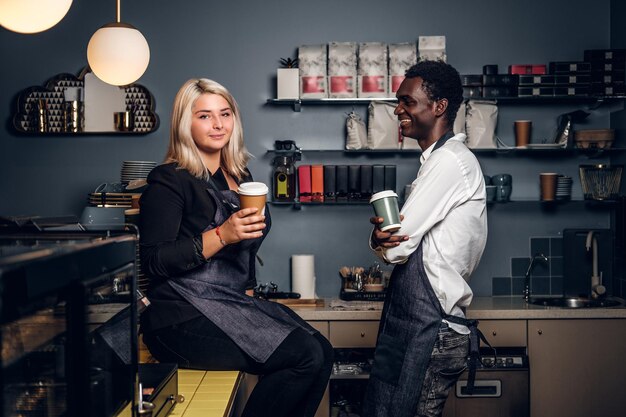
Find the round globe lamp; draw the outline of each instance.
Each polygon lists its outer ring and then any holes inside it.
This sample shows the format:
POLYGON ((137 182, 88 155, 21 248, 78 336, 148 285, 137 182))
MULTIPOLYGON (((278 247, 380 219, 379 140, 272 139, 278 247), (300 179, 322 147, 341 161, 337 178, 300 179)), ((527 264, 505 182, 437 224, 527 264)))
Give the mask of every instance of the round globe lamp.
POLYGON ((150 60, 150 48, 144 36, 135 28, 129 24, 117 22, 104 25, 93 34, 89 42, 87 50, 87 57, 90 68, 97 77, 106 83, 119 86, 131 84, 141 77, 147 68, 150 60))
POLYGON ((17 33, 30 34, 42 32, 56 25, 67 13, 72 3, 72 0, 0 0, 0 25, 9 30, 17 33))

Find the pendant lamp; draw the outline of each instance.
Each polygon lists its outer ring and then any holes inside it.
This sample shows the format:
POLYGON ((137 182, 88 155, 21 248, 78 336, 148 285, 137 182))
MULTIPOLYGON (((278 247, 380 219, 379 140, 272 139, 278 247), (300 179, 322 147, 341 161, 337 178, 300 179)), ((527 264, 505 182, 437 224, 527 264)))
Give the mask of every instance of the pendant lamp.
POLYGON ((72 0, 0 0, 0 25, 11 31, 26 34, 31 34, 44 31, 56 25, 67 13, 72 3, 72 0))
POLYGON ((144 36, 130 24, 122 23, 120 19, 120 0, 117 0, 117 22, 104 25, 93 34, 89 42, 87 50, 87 57, 90 68, 97 77, 106 83, 119 86, 131 84, 141 77, 149 65, 150 53, 149 46, 144 36))

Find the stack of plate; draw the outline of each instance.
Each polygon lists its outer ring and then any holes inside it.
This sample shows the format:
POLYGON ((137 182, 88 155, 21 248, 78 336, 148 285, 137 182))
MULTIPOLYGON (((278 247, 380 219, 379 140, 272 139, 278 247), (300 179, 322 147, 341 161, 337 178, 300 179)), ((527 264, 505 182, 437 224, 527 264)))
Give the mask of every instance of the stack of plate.
POLYGON ((128 183, 131 181, 141 179, 145 179, 153 168, 156 166, 156 162, 148 161, 123 161, 121 172, 121 179, 122 183, 128 183))
POLYGON ((134 194, 128 193, 105 193, 93 192, 89 194, 88 200, 89 206, 96 207, 107 207, 132 208, 132 198, 134 194))
POLYGON ((556 200, 570 200, 571 198, 572 184, 573 182, 571 177, 562 175, 558 175, 557 179, 556 200))
MULTIPOLYGON (((145 294, 148 288, 148 278, 143 271, 141 266, 140 247, 139 242, 137 242, 136 247, 135 256, 136 254, 136 278, 137 288, 145 294)), ((133 224, 139 226, 140 209, 130 209, 125 211, 125 222, 128 224, 133 224)))

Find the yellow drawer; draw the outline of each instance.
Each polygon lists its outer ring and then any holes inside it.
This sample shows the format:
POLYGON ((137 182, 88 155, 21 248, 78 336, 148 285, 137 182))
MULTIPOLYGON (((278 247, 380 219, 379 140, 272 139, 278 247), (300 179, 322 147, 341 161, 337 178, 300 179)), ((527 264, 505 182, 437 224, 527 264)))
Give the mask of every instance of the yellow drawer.
POLYGON ((526 320, 481 320, 478 327, 493 347, 524 347, 527 345, 526 320))
POLYGON ((379 325, 379 321, 331 321, 329 325, 330 335, 329 339, 334 348, 371 347, 375 347, 379 325))

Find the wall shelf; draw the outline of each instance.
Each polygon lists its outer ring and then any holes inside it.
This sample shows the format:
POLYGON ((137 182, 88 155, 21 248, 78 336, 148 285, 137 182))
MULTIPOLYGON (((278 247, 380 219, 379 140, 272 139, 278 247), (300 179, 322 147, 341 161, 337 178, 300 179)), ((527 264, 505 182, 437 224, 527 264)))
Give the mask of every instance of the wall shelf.
MULTIPOLYGON (((626 96, 529 96, 527 97, 480 97, 464 98, 465 101, 482 101, 486 100, 504 104, 522 104, 526 105, 549 104, 588 104, 592 108, 596 108, 606 103, 621 101, 626 99, 626 96)), ((397 102, 396 97, 384 97, 380 98, 331 98, 309 99, 267 99, 266 103, 270 105, 287 105, 292 107, 294 112, 300 112, 303 105, 361 105, 368 104, 373 101, 397 102)))
MULTIPOLYGON (((536 206, 546 210, 553 210, 561 206, 574 205, 578 205, 583 204, 589 208, 606 209, 612 208, 616 202, 615 200, 587 200, 578 198, 574 199, 547 201, 543 201, 538 199, 524 199, 504 201, 487 201, 487 206, 491 208, 501 206, 517 206, 521 205, 536 206)), ((268 205, 279 206, 292 206, 296 210, 301 210, 303 206, 319 207, 320 206, 328 207, 347 206, 362 206, 369 205, 368 201, 311 202, 303 203, 297 200, 293 202, 268 201, 268 205)))
MULTIPOLYGON (((473 152, 478 154, 525 155, 555 155, 559 154, 570 155, 576 155, 599 156, 608 153, 618 153, 625 152, 626 148, 620 147, 600 148, 519 148, 509 148, 469 149, 473 152)), ((372 154, 376 155, 393 154, 398 154, 402 155, 409 154, 420 154, 422 150, 416 149, 362 149, 358 150, 336 149, 301 149, 300 147, 299 152, 305 154, 339 153, 344 154, 372 154)), ((293 154, 295 151, 267 150, 266 154, 281 155, 293 154)))

